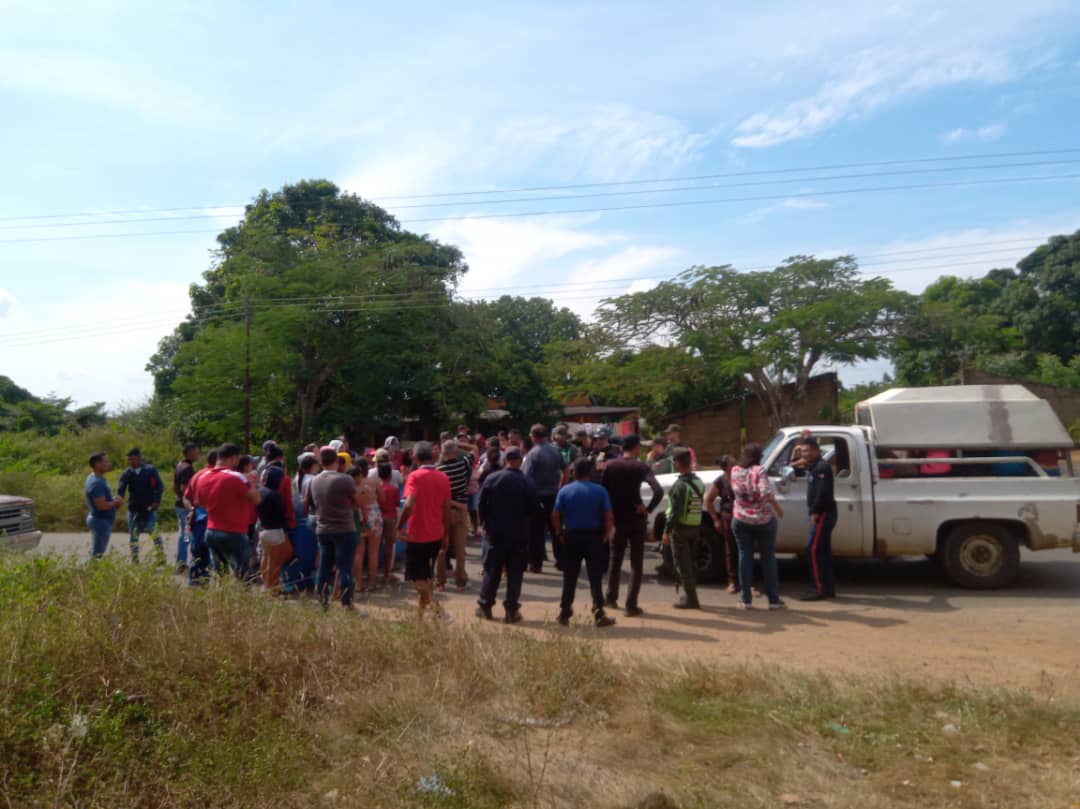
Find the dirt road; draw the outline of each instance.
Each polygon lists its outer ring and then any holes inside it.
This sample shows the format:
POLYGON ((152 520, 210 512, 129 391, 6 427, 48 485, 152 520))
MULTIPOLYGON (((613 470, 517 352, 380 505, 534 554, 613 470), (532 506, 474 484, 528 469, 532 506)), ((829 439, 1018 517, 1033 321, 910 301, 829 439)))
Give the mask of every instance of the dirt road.
MULTIPOLYGON (((523 630, 538 633, 558 631, 599 639, 612 653, 700 659, 707 662, 775 663, 799 669, 951 679, 1028 688, 1036 691, 1080 694, 1080 556, 1066 551, 1024 553, 1021 576, 1015 588, 990 592, 964 591, 948 585, 931 562, 923 560, 880 562, 865 559, 838 564, 839 598, 831 602, 804 604, 794 599, 803 588, 803 572, 797 560, 781 560, 782 590, 790 609, 784 611, 736 610, 735 597, 712 585, 702 590, 703 611, 687 613, 672 609, 673 587, 658 582, 653 572, 659 558, 651 554, 646 559, 646 581, 640 602, 647 615, 632 620, 616 612, 617 626, 596 631, 580 616, 568 631, 555 625, 562 580, 554 570, 540 575, 526 575, 523 630)), ((474 580, 467 593, 447 592, 445 602, 460 624, 472 624, 480 572, 479 547, 471 547, 467 567, 474 580)), ((38 552, 86 553, 89 537, 77 534, 53 534, 45 537, 38 552)), ((411 603, 412 591, 402 586, 369 597, 372 607, 411 603)), ((586 616, 589 600, 583 573, 576 600, 576 615, 586 616)))

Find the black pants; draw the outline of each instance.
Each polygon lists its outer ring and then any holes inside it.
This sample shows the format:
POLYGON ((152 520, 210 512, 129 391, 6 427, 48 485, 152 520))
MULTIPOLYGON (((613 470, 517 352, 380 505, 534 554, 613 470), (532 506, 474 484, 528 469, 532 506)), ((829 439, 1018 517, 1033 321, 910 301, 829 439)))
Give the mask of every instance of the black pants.
POLYGON ((559 544, 551 529, 551 521, 556 495, 540 495, 541 511, 534 516, 530 524, 530 533, 528 551, 528 563, 535 569, 541 568, 546 557, 546 537, 548 533, 552 532, 552 542, 553 554, 556 565, 561 565, 559 544))
POLYGON ((504 565, 507 573, 506 596, 503 605, 508 615, 517 611, 520 607, 520 598, 526 562, 526 545, 519 540, 515 542, 489 542, 483 562, 483 576, 478 602, 482 607, 491 608, 495 603, 504 565))
POLYGON ((811 522, 809 526, 807 546, 807 556, 810 567, 811 581, 811 589, 822 595, 835 595, 836 589, 831 539, 833 531, 838 521, 837 511, 826 512, 818 523, 811 522))
POLYGON ((608 567, 609 547, 603 540, 603 529, 579 531, 567 531, 561 549, 561 560, 563 568, 563 588, 560 606, 562 615, 571 615, 581 565, 584 560, 589 581, 594 615, 602 616, 604 605, 603 580, 608 567))
POLYGON ((607 597, 612 602, 618 601, 623 560, 628 547, 630 552, 631 580, 626 602, 626 607, 636 607, 642 582, 644 549, 647 527, 645 515, 634 514, 616 520, 614 536, 611 543, 611 556, 607 597))

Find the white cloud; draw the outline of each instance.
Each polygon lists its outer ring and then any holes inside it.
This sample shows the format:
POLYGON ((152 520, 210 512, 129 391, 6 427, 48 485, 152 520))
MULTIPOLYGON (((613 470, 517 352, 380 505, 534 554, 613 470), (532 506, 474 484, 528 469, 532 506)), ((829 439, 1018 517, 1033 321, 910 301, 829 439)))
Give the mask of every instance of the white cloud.
POLYGON ((922 53, 877 49, 861 51, 843 62, 814 94, 790 103, 777 110, 758 112, 744 119, 737 127, 731 144, 744 148, 761 148, 808 137, 848 119, 861 117, 908 97, 946 86, 962 84, 991 84, 1005 82, 1015 77, 1020 70, 1004 53, 974 49, 961 53, 922 53))
POLYGON ((661 280, 673 276, 681 267, 676 265, 682 250, 674 247, 630 245, 611 255, 583 260, 575 265, 567 276, 568 285, 551 296, 556 305, 568 307, 587 320, 591 317, 601 299, 651 289, 661 280), (650 272, 652 277, 634 278, 650 272))
POLYGON ((9 314, 16 303, 16 299, 11 293, 0 287, 0 318, 6 317, 9 314))
POLYGON ((152 379, 144 369, 159 340, 170 332, 189 310, 188 285, 171 281, 97 280, 91 299, 84 290, 66 290, 32 303, 21 303, 0 326, 0 347, 5 357, 4 373, 38 396, 53 392, 73 398, 80 405, 103 400, 113 408, 123 402, 141 402, 152 390, 152 379), (3 342, 21 337, 17 344, 6 346, 3 342))
POLYGON ((623 239, 617 234, 583 230, 595 218, 578 216, 540 219, 527 221, 509 221, 490 219, 464 219, 439 223, 433 234, 442 241, 456 245, 462 250, 469 265, 460 287, 462 294, 496 298, 504 288, 552 282, 551 270, 566 256, 611 245, 623 239), (540 272, 541 267, 547 268, 549 272, 540 272))
POLYGON ((695 132, 676 119, 618 104, 609 104, 579 118, 558 118, 542 115, 513 119, 499 127, 495 140, 509 151, 516 152, 523 150, 533 159, 549 158, 567 174, 600 181, 619 180, 636 176, 650 165, 659 164, 671 168, 697 160, 711 139, 709 135, 695 132))
POLYGON ((993 142, 998 140, 1005 134, 1007 127, 1002 123, 994 123, 979 128, 971 129, 961 127, 950 130, 941 134, 938 139, 943 143, 950 144, 964 142, 993 142))
POLYGON ((804 197, 790 197, 780 202, 752 210, 737 219, 737 223, 742 225, 758 223, 769 215, 786 210, 819 210, 831 208, 829 203, 822 200, 804 197))
POLYGON ((133 111, 148 119, 166 121, 175 124, 189 126, 204 120, 207 110, 206 102, 188 89, 171 82, 151 76, 145 66, 127 65, 88 56, 53 53, 29 53, 0 49, 0 87, 40 95, 56 95, 103 104, 116 108, 133 111))

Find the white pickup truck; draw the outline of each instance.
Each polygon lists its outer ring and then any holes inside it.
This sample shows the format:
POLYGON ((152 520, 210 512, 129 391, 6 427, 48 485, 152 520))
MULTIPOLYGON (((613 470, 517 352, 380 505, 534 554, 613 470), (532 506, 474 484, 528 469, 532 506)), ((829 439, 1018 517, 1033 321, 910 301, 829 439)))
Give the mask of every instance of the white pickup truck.
MULTIPOLYGON (((855 426, 795 426, 781 430, 764 448, 763 460, 785 512, 778 529, 777 551, 804 554, 807 536, 806 481, 794 473, 789 461, 800 436, 807 433, 817 439, 834 470, 839 519, 832 540, 834 554, 841 557, 891 557, 926 554, 940 561, 949 580, 969 589, 1007 587, 1018 574, 1021 544, 1031 549, 1070 548, 1080 553, 1080 480, 1074 474, 1071 456, 1073 441, 1046 401, 1039 399, 1021 386, 953 386, 933 388, 892 389, 857 405, 855 426)), ((718 573, 722 568, 716 536, 709 525, 702 538, 713 547, 703 549, 701 564, 718 573)), ((716 474, 701 474, 708 484, 716 474)))

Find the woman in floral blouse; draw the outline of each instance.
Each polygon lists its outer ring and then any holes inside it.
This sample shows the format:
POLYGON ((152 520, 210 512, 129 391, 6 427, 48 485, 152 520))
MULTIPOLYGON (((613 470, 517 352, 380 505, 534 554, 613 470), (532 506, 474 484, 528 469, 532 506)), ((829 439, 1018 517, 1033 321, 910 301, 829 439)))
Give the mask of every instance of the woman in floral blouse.
POLYGON ((762 446, 753 442, 745 447, 737 465, 732 468, 730 477, 734 501, 732 528, 738 547, 739 565, 739 581, 741 592, 740 609, 749 609, 752 605, 753 556, 755 543, 760 554, 765 590, 770 609, 782 609, 785 605, 779 596, 778 570, 776 559, 777 519, 783 517, 783 512, 777 500, 766 470, 761 466, 762 446))

